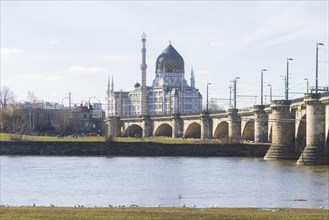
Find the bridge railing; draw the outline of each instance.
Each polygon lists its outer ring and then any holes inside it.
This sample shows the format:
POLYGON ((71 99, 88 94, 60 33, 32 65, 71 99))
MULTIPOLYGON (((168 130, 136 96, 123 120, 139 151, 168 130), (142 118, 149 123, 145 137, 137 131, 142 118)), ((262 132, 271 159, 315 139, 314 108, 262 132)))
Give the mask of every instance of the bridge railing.
MULTIPOLYGON (((177 115, 184 116, 199 115, 206 111, 204 110, 200 112, 186 113, 176 113, 176 116, 177 115)), ((167 117, 174 116, 175 114, 152 114, 148 116, 155 117, 167 117)), ((211 114, 218 114, 225 113, 228 111, 224 110, 208 110, 208 113, 211 114)), ((141 115, 130 115, 128 116, 121 116, 122 119, 137 118, 143 118, 143 116, 141 115)), ((304 97, 299 97, 301 98, 292 99, 291 102, 292 104, 302 102, 304 101, 304 97)), ((254 106, 251 107, 239 108, 239 112, 246 111, 252 111, 254 108, 254 106)), ((329 91, 325 91, 327 92, 320 93, 320 97, 324 97, 329 96, 329 91)), ((271 106, 269 105, 265 105, 265 108, 269 108, 271 106)))

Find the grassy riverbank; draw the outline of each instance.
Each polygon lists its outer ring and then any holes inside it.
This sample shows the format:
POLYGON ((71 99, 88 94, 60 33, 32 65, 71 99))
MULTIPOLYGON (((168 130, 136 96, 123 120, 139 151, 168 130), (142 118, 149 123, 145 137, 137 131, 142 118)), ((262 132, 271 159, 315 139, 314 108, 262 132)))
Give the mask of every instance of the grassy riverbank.
POLYGON ((11 207, 7 208, 1 205, 0 212, 0 216, 1 220, 17 219, 26 220, 38 219, 40 220, 45 219, 49 220, 68 219, 91 220, 95 219, 100 220, 109 220, 113 219, 118 220, 122 219, 131 220, 137 220, 141 219, 146 220, 162 219, 179 220, 199 220, 218 219, 241 220, 245 219, 260 220, 266 219, 295 220, 329 220, 329 209, 264 209, 244 208, 209 208, 205 209, 193 208, 72 208, 50 207, 11 207))
MULTIPOLYGON (((105 137, 99 136, 80 137, 76 138, 70 137, 67 136, 63 138, 59 138, 55 136, 40 136, 26 135, 12 134, 4 133, 0 133, 0 141, 37 141, 47 141, 70 142, 105 142, 105 137)), ((229 142, 214 139, 212 140, 189 139, 161 137, 136 138, 130 137, 117 137, 112 141, 123 142, 153 142, 171 144, 194 144, 198 143, 203 144, 226 144, 229 142)))
MULTIPOLYGON (((4 133, 0 133, 0 140, 3 141, 16 141, 14 140, 23 141, 48 141, 69 142, 105 142, 105 137, 99 136, 93 136, 77 137, 77 138, 66 136, 62 138, 59 138, 55 136, 40 136, 26 135, 12 134, 4 133)), ((197 140, 189 140, 178 138, 167 138, 163 137, 149 138, 143 138, 123 137, 118 137, 114 139, 113 140, 113 141, 124 142, 150 142, 171 143, 192 143, 196 141, 197 140)))

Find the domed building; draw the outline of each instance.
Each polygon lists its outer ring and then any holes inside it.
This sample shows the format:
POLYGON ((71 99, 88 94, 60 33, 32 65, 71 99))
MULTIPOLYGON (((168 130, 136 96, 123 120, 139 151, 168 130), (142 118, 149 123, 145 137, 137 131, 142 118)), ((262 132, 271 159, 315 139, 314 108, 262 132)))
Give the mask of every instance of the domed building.
POLYGON ((195 88, 195 79, 193 69, 191 71, 190 84, 189 86, 185 78, 185 66, 183 57, 176 50, 171 43, 165 48, 161 54, 157 57, 155 71, 155 77, 151 86, 146 86, 146 49, 145 45, 146 41, 146 37, 144 33, 142 36, 142 44, 141 84, 137 82, 134 86, 134 90, 129 92, 118 91, 114 91, 113 78, 112 81, 112 85, 108 84, 108 104, 109 108, 108 112, 108 116, 132 117, 142 115, 168 115, 180 113, 181 114, 187 114, 200 113, 202 106, 202 96, 197 88, 195 88))

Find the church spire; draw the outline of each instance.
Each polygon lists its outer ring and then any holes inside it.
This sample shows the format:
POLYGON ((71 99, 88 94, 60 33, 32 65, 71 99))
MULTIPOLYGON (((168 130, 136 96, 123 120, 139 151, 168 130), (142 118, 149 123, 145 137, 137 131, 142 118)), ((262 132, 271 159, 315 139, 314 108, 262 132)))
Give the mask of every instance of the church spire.
POLYGON ((191 74, 190 83, 192 88, 195 88, 195 79, 194 75, 193 66, 191 68, 191 74))

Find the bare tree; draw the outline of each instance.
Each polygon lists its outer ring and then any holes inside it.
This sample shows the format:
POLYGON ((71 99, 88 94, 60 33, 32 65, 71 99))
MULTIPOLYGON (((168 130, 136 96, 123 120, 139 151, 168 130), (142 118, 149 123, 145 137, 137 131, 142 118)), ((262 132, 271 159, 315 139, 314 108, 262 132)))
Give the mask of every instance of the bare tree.
POLYGON ((61 109, 57 114, 55 120, 53 121, 53 125, 57 133, 61 133, 66 134, 77 132, 77 122, 76 120, 72 118, 72 114, 70 110, 68 109, 61 109))
POLYGON ((9 133, 15 134, 24 134, 28 133, 29 129, 30 126, 28 117, 24 113, 21 109, 15 108, 11 108, 7 109, 4 109, 0 110, 0 116, 1 118, 0 123, 2 130, 3 130, 9 133))
POLYGON ((215 111, 220 111, 225 109, 221 106, 220 107, 216 101, 210 101, 209 104, 209 108, 208 106, 209 110, 210 111, 214 112, 215 111))
POLYGON ((9 105, 14 103, 15 102, 14 93, 9 89, 11 88, 4 86, 6 87, 3 87, 0 91, 0 104, 2 109, 6 109, 8 106, 9 105))
POLYGON ((37 97, 34 93, 33 91, 29 91, 27 94, 27 101, 31 102, 32 103, 37 103, 38 102, 38 98, 37 97))

